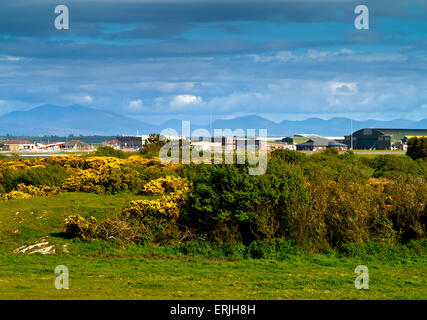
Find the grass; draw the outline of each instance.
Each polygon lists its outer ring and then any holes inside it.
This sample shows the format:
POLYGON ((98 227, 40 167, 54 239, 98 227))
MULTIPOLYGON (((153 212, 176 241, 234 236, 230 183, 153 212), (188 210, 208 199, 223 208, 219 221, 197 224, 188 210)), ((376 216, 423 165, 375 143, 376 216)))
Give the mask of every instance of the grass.
POLYGON ((65 193, 49 197, 36 197, 25 200, 16 200, 0 203, 0 299, 427 299, 427 259, 422 254, 388 258, 380 255, 374 256, 347 257, 336 253, 324 254, 292 253, 279 260, 255 259, 238 259, 232 255, 218 258, 216 252, 207 255, 202 253, 185 254, 173 248, 146 246, 132 246, 124 248, 112 241, 99 240, 90 242, 65 238, 62 233, 63 221, 68 215, 78 213, 86 217, 92 215, 99 220, 114 214, 137 196, 127 193, 113 196, 77 193, 65 193), (34 244, 47 235, 50 244, 55 244, 56 253, 51 255, 31 254, 14 254, 12 250, 23 245, 34 244), (354 288, 355 267, 362 264, 369 268, 370 290, 358 290, 354 288), (70 275, 69 290, 57 290, 54 286, 56 275, 53 270, 59 265, 67 265, 70 275), (64 244, 68 252, 63 252, 64 244))

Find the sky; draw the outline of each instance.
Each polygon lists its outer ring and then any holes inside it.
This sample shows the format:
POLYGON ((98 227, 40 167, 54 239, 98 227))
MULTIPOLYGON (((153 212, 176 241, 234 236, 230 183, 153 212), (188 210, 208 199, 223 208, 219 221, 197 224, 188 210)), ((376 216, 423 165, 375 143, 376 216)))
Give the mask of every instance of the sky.
POLYGON ((170 119, 189 120, 207 124, 211 109, 215 119, 225 119, 246 115, 258 115, 274 121, 301 120, 312 117, 327 119, 344 116, 359 120, 375 119, 382 120, 402 119, 419 120, 427 117, 427 0, 356 0, 293 0, 230 0, 226 1, 198 0, 75 0, 71 1, 33 0, 0 2, 0 116, 12 111, 24 111, 43 104, 65 106, 78 104, 121 114, 149 123, 160 123, 170 119), (66 5, 69 10, 69 30, 57 30, 54 26, 56 5, 66 5), (354 11, 357 5, 366 5, 369 10, 369 30, 357 30, 353 22, 357 16, 354 11))

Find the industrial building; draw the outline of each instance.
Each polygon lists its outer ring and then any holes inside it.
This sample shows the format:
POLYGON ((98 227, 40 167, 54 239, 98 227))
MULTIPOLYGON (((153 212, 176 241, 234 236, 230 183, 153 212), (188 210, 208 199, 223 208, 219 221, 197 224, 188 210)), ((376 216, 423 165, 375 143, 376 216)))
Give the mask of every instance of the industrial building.
POLYGON ((342 143, 346 142, 344 137, 327 137, 321 136, 314 134, 295 134, 292 136, 286 137, 280 140, 283 142, 288 144, 289 145, 295 145, 303 143, 308 141, 311 139, 321 139, 334 140, 338 142, 342 143))
POLYGON ((352 144, 353 149, 359 150, 363 149, 372 150, 390 150, 398 148, 399 149, 404 150, 409 137, 418 136, 427 136, 427 129, 391 129, 369 128, 365 128, 357 131, 350 135, 345 136, 345 143, 350 147, 352 144), (352 138, 353 142, 351 145, 351 139, 352 138))
POLYGON ((347 146, 346 144, 341 143, 334 140, 326 139, 321 139, 310 139, 306 142, 302 143, 296 145, 296 150, 301 151, 320 151, 325 150, 329 148, 333 148, 342 151, 346 151, 348 147, 347 146))
POLYGON ((282 143, 283 142, 289 145, 295 145, 306 142, 311 139, 318 139, 322 138, 321 136, 314 134, 295 134, 292 136, 286 137, 282 139, 282 143))
POLYGON ((118 136, 117 139, 119 148, 124 149, 137 149, 137 150, 141 149, 145 142, 148 137, 149 136, 118 136))
POLYGON ((211 145, 212 148, 216 149, 220 146, 222 150, 263 150, 267 149, 267 144, 265 138, 253 137, 236 137, 220 136, 208 138, 200 137, 193 137, 191 144, 194 145, 211 145), (205 138, 209 141, 203 142, 205 138))

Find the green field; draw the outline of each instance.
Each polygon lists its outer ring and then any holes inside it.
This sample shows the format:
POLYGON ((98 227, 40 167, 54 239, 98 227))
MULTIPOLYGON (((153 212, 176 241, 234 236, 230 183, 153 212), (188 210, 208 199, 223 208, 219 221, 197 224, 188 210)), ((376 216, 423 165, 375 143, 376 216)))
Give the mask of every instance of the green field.
POLYGON ((62 232, 64 218, 71 214, 93 215, 100 220, 117 212, 136 196, 130 193, 119 194, 113 196, 77 193, 65 193, 54 196, 9 201, 0 204, 0 299, 427 299, 427 260, 425 255, 399 256, 388 257, 383 255, 360 258, 343 256, 336 254, 291 254, 279 260, 218 258, 214 256, 189 256, 167 248, 136 246, 123 247, 112 241, 99 240, 88 242, 67 239, 62 232), (16 248, 41 242, 45 241, 56 249, 54 254, 43 254, 12 253, 16 248), (369 268, 369 290, 358 290, 354 288, 355 267, 361 264, 369 268), (56 275, 53 270, 60 264, 69 267, 69 290, 57 290, 54 286, 56 275))

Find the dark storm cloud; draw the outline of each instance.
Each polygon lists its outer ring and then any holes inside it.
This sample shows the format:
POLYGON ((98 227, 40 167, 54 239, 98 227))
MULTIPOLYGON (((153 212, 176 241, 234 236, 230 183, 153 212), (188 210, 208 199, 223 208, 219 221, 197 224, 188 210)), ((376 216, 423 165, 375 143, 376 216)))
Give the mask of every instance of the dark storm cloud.
MULTIPOLYGON (((415 15, 419 18, 427 18, 426 5, 425 1, 414 1, 410 6, 404 1, 337 1, 212 1, 208 0, 192 1, 95 1, 87 0, 85 1, 62 1, 61 4, 69 5, 72 25, 72 34, 105 37, 97 25, 102 24, 145 24, 148 28, 138 27, 130 32, 116 32, 126 38, 165 38, 179 34, 197 24, 214 22, 251 21, 258 21, 282 23, 349 22, 354 18, 354 8, 356 4, 364 3, 369 5, 370 11, 377 17, 399 18, 404 19, 415 15)), ((53 27, 54 9, 59 1, 36 1, 22 0, 20 1, 11 1, 1 4, 0 19, 0 33, 21 36, 35 36, 40 37, 58 34, 53 27)))
MULTIPOLYGON (((281 50, 334 45, 343 46, 354 43, 367 43, 384 42, 384 33, 373 30, 365 34, 351 29, 355 4, 366 3, 375 17, 372 23, 383 16, 388 18, 427 17, 426 3, 422 1, 413 2, 409 5, 402 1, 355 1, 351 0, 329 1, 323 0, 299 1, 215 1, 208 0, 192 1, 99 1, 92 0, 60 2, 70 6, 70 30, 56 30, 52 24, 55 18, 54 9, 58 2, 49 0, 30 1, 23 0, 0 3, 0 45, 3 54, 42 58, 68 58, 135 57, 181 55, 208 55, 276 50, 281 50), (347 23, 348 30, 333 30, 333 34, 342 35, 340 40, 311 39, 308 31, 305 39, 291 41, 284 39, 266 39, 260 43, 238 39, 243 32, 239 23, 243 21, 281 24, 298 23, 307 24, 308 29, 313 23, 347 23), (212 39, 208 37, 201 39, 186 39, 184 33, 205 24, 212 24, 213 30, 234 35, 233 39, 212 39), (144 41, 152 39, 155 43, 144 41)), ((391 45, 402 39, 387 39, 391 45)))

